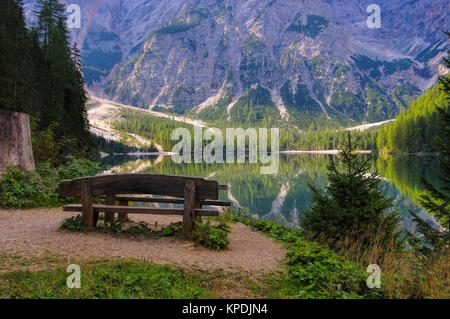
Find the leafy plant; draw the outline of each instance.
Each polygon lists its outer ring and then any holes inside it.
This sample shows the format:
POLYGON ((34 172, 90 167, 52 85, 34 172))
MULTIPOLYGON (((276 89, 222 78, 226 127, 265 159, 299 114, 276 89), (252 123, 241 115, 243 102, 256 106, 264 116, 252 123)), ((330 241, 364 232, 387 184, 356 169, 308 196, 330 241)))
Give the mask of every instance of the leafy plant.
POLYGON ((10 208, 14 207, 18 208, 45 207, 54 206, 58 204, 58 196, 44 185, 39 176, 34 172, 24 171, 17 166, 8 166, 5 173, 0 180, 0 206, 10 208))
POLYGON ((49 162, 40 164, 36 167, 36 171, 23 171, 19 166, 12 166, 7 168, 6 173, 0 180, 0 207, 19 208, 46 207, 54 207, 71 200, 59 198, 59 182, 63 179, 70 179, 80 177, 95 175, 100 172, 99 164, 85 159, 79 159, 69 155, 65 159, 65 164, 55 167, 49 162))
POLYGON ((267 279, 271 290, 270 295, 275 298, 285 297, 294 298, 374 298, 383 296, 384 290, 371 291, 366 285, 367 274, 361 264, 352 262, 323 247, 319 244, 305 240, 301 231, 288 228, 274 222, 257 219, 252 217, 244 210, 235 211, 229 208, 217 220, 238 221, 250 227, 256 231, 260 231, 285 244, 288 249, 285 260, 287 267, 287 272, 267 279))
POLYGON ((196 221, 194 229, 192 233, 192 238, 197 242, 211 249, 219 251, 225 249, 229 246, 229 240, 228 235, 231 231, 230 226, 224 223, 221 223, 217 225, 211 225, 211 222, 204 223, 200 221, 196 221))
POLYGON ((74 216, 64 219, 60 226, 60 229, 68 230, 69 231, 76 232, 80 231, 84 229, 83 226, 82 216, 78 215, 76 216, 74 216))

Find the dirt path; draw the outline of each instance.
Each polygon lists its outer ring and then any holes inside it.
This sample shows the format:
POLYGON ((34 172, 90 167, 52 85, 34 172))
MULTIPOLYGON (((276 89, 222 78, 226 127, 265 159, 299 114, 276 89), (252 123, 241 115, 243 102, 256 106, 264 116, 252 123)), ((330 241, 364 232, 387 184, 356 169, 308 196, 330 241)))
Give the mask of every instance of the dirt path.
MULTIPOLYGON (((280 264, 286 252, 280 244, 260 233, 251 231, 250 227, 240 224, 232 224, 232 232, 230 236, 230 246, 228 250, 219 252, 212 251, 187 241, 176 238, 149 239, 128 237, 114 237, 107 234, 97 233, 71 233, 58 230, 58 226, 63 219, 72 215, 59 209, 11 210, 0 209, 0 254, 12 254, 26 256, 39 256, 49 251, 55 254, 74 260, 97 258, 130 258, 141 259, 160 264, 167 264, 204 269, 222 269, 226 271, 272 271, 280 269, 280 264)), ((145 221, 152 225, 157 221, 159 226, 167 225, 171 222, 180 221, 182 217, 129 215, 133 221, 145 221)))

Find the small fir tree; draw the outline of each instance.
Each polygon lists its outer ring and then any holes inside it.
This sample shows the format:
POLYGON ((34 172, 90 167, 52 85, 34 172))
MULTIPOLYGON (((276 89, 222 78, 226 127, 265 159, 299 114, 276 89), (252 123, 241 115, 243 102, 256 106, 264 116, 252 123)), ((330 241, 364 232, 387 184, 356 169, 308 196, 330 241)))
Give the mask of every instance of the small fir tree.
POLYGON ((313 195, 311 209, 305 210, 300 222, 300 226, 310 238, 324 243, 333 248, 341 247, 356 242, 365 245, 369 245, 376 241, 380 246, 396 238, 399 220, 397 212, 392 209, 392 198, 387 198, 381 188, 381 181, 377 172, 373 173, 369 172, 371 166, 370 160, 357 154, 351 140, 350 132, 342 146, 342 150, 338 156, 336 161, 333 157, 328 167, 328 176, 329 184, 323 192, 310 185, 313 195))

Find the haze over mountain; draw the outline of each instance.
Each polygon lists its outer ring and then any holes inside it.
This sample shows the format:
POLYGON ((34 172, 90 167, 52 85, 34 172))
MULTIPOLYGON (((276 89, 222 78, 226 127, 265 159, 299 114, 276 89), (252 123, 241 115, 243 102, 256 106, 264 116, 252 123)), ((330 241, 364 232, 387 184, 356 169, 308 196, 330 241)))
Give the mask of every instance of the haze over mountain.
MULTIPOLYGON (((74 41, 78 42, 83 54, 83 65, 86 82, 97 95, 135 106, 179 113, 186 113, 202 119, 257 124, 287 121, 304 130, 312 124, 349 124, 353 122, 375 122, 392 118, 422 92, 436 82, 438 74, 448 72, 440 63, 446 47, 446 37, 442 31, 450 29, 449 4, 447 0, 420 0, 376 1, 381 8, 381 29, 370 29, 367 25, 367 6, 375 1, 354 0, 158 0, 138 1, 66 0, 81 6, 81 29, 72 29, 74 41)), ((26 11, 30 12, 34 1, 25 1, 26 11)))

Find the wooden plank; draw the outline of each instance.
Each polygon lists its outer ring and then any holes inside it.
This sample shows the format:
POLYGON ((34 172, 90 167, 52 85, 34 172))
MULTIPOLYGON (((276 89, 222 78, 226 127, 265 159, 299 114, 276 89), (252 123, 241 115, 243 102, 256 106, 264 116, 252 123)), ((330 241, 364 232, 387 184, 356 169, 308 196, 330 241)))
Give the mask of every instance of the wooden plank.
MULTIPOLYGON (((108 223, 112 224, 114 222, 115 212, 105 212, 105 221, 104 219, 105 225, 108 223)), ((107 195, 105 203, 108 206, 114 206, 115 204, 115 199, 114 195, 108 194, 110 195, 107 195)))
POLYGON ((151 203, 163 203, 180 204, 184 204, 184 199, 180 198, 167 198, 147 197, 143 197, 123 196, 117 196, 116 199, 124 201, 138 202, 151 203))
MULTIPOLYGON (((184 203, 184 199, 178 198, 164 198, 146 197, 120 196, 116 196, 117 201, 118 200, 136 202, 160 203, 185 204, 184 203)), ((204 200, 200 202, 204 205, 215 206, 231 206, 231 202, 227 201, 204 200)))
POLYGON ((194 223, 193 225, 194 219, 195 201, 195 186, 194 181, 186 181, 185 185, 184 208, 182 231, 185 233, 191 233, 193 229, 194 223))
MULTIPOLYGON (((93 207, 94 212, 115 212, 119 213, 140 214, 168 215, 184 216, 184 208, 158 208, 144 207, 122 206, 109 206, 105 205, 95 204, 93 207)), ((201 216, 218 216, 220 211, 208 209, 195 209, 195 214, 201 216)), ((63 207, 63 211, 70 212, 81 212, 83 207, 79 204, 71 204, 63 207)))
POLYGON ((218 190, 228 190, 228 185, 225 185, 221 184, 223 185, 218 185, 218 190))
POLYGON ((92 193, 90 183, 88 180, 82 182, 81 191, 81 203, 82 201, 81 207, 83 223, 83 225, 90 227, 94 227, 94 215, 92 197, 92 193))
POLYGON ((89 180, 91 184, 93 196, 112 194, 150 194, 166 196, 179 197, 184 198, 185 185, 186 181, 195 181, 196 199, 201 200, 209 199, 214 200, 218 200, 218 185, 217 181, 207 180, 201 178, 171 175, 157 174, 114 174, 112 175, 103 175, 62 181, 60 185, 61 191, 61 195, 65 197, 79 197, 81 193, 81 184, 83 180, 89 180))
POLYGON ((203 206, 204 205, 215 206, 231 206, 231 202, 227 201, 220 201, 208 200, 204 200, 206 201, 202 201, 203 206))
MULTIPOLYGON (((128 221, 128 213, 120 212, 122 213, 118 213, 119 220, 124 223, 128 221)), ((122 206, 128 206, 129 202, 126 200, 119 200, 119 205, 122 206)))

